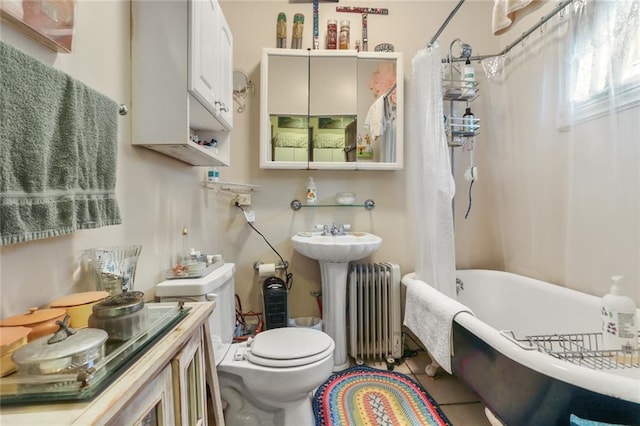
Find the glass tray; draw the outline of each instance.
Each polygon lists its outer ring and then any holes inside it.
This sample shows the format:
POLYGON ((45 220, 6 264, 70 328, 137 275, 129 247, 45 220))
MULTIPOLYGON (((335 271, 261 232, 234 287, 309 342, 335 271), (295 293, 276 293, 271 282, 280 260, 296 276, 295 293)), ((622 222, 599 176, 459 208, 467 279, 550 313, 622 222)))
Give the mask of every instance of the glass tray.
POLYGON ((182 308, 176 303, 147 303, 147 310, 148 327, 125 342, 106 342, 106 356, 91 368, 78 373, 31 376, 21 376, 15 373, 0 379, 0 405, 6 405, 39 402, 47 402, 91 399, 116 379, 137 359, 143 354, 147 348, 154 344, 186 316, 191 308, 182 308))
POLYGON ((223 260, 210 264, 208 264, 204 270, 199 272, 186 272, 182 274, 176 275, 171 268, 164 272, 165 279, 169 280, 174 279, 199 278, 205 276, 222 266, 225 262, 223 260))

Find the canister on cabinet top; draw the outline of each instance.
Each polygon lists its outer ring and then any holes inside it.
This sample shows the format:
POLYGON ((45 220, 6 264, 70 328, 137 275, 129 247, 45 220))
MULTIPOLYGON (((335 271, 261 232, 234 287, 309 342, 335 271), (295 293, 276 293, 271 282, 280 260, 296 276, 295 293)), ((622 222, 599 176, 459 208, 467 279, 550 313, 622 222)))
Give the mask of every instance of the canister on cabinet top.
POLYGON ((297 13, 294 17, 293 23, 291 49, 302 49, 302 43, 304 20, 304 14, 297 13))
POLYGON ((280 12, 277 19, 276 36, 276 48, 286 48, 287 29, 286 28, 286 15, 284 12, 280 12))
POLYGON ((102 329, 107 332, 111 341, 123 341, 131 338, 146 328, 146 324, 147 314, 143 299, 145 294, 141 292, 127 292, 110 297, 99 303, 93 306, 93 312, 88 321, 89 327, 102 329))
POLYGON ((337 25, 337 21, 333 19, 329 19, 327 23, 326 47, 328 49, 337 49, 338 30, 337 25))
POLYGON ((340 49, 349 49, 350 41, 350 20, 344 20, 340 22, 339 46, 340 49))

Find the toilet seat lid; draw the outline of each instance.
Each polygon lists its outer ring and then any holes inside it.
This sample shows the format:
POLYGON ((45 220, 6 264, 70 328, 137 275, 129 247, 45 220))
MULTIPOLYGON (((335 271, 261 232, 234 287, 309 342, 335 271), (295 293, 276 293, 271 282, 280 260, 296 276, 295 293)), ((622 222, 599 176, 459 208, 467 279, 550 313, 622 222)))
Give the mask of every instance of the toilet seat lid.
POLYGON ((318 330, 307 328, 287 327, 268 330, 257 334, 253 340, 247 358, 251 362, 255 364, 272 367, 291 367, 309 364, 324 358, 333 351, 334 343, 330 336, 318 330))

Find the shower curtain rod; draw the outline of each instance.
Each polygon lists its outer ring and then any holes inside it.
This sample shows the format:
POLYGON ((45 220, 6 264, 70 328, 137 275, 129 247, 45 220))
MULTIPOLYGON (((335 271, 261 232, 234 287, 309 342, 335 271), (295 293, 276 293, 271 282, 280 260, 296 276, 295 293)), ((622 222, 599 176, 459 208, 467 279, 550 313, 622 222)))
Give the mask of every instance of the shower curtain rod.
MULTIPOLYGON (((573 0, 561 0, 553 10, 543 17, 535 24, 514 41, 506 46, 501 52, 494 54, 474 56, 470 56, 469 60, 474 61, 505 55, 513 48, 523 41, 530 35, 567 6, 573 2, 573 0)), ((429 47, 434 43, 465 0, 460 0, 460 1, 445 21, 431 41, 428 46, 429 47)), ((452 62, 461 62, 467 60, 464 58, 457 58, 449 60, 452 62)), ((448 59, 443 59, 442 62, 447 63, 448 59)))
POLYGON ((440 27, 429 43, 427 47, 430 47, 435 43, 437 39, 449 23, 450 21, 457 12, 464 2, 466 0, 460 0, 456 6, 451 12, 440 27))

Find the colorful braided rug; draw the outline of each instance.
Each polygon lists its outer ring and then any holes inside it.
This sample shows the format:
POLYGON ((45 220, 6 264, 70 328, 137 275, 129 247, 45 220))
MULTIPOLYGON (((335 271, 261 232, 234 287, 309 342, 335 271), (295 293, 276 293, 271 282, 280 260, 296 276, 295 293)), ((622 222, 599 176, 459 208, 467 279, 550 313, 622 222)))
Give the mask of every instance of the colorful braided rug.
POLYGON ((420 384, 404 374, 391 371, 380 370, 365 366, 357 366, 334 374, 316 390, 313 401, 316 425, 321 426, 358 426, 362 425, 389 426, 407 425, 412 426, 450 426, 451 424, 435 401, 420 384))

